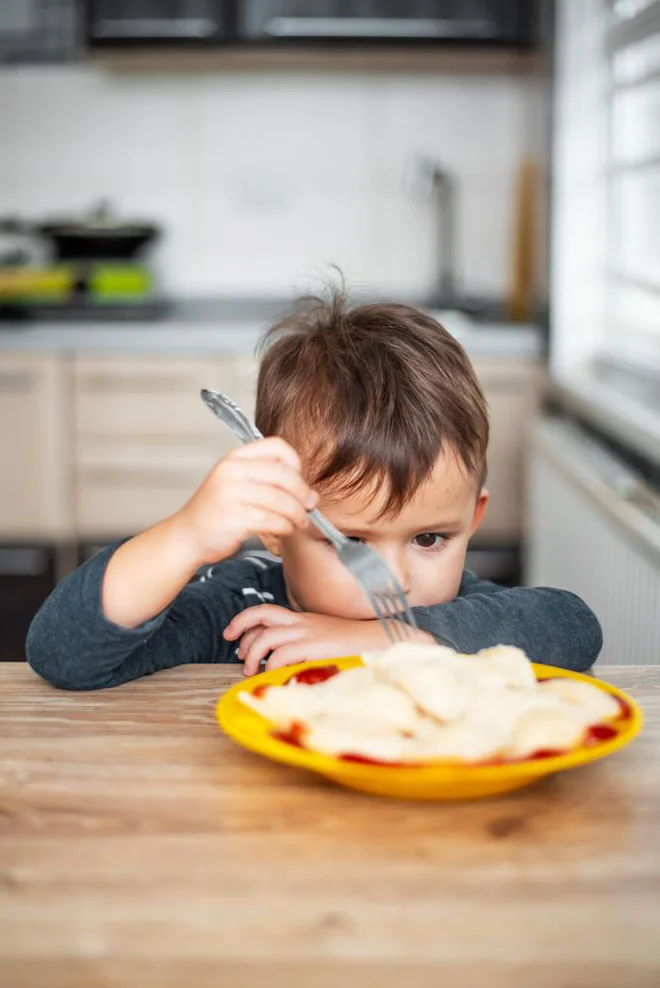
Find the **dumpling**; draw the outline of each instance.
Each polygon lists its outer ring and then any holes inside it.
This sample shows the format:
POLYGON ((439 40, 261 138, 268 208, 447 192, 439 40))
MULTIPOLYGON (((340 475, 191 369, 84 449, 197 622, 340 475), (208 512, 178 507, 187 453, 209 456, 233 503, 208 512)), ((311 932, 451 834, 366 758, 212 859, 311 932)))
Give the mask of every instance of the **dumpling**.
POLYGON ((558 703, 554 705, 530 707, 517 721, 512 729, 506 751, 507 756, 513 758, 526 758, 541 750, 551 750, 564 751, 580 744, 587 726, 585 719, 580 713, 558 703))
POLYGON ((437 724, 434 731, 426 737, 420 738, 415 745, 416 754, 421 759, 457 759, 463 761, 479 761, 495 757, 502 752, 506 741, 506 735, 491 724, 478 722, 474 718, 467 716, 443 725, 437 724))
POLYGON ((399 643, 380 653, 371 653, 368 659, 376 673, 384 680, 396 686, 412 698, 422 711, 444 722, 453 720, 465 710, 472 692, 472 678, 468 663, 452 649, 440 646, 406 643, 399 643))
POLYGON ((533 668, 524 651, 514 646, 500 645, 485 649, 465 658, 471 662, 474 673, 478 678, 480 689, 523 689, 530 690, 535 688, 536 682, 533 668))
POLYGON ((318 700, 313 687, 302 685, 291 684, 281 687, 271 686, 262 693, 258 694, 246 691, 239 692, 239 699, 247 706, 271 722, 279 728, 287 728, 294 722, 305 722, 315 715, 321 705, 318 700))
POLYGON ((279 686, 269 686, 261 693, 241 692, 238 697, 246 705, 279 727, 287 727, 294 721, 306 721, 330 708, 342 697, 350 697, 366 687, 378 683, 373 671, 364 667, 354 667, 317 684, 308 684, 292 682, 279 686))
POLYGON ((461 660, 450 662, 432 659, 421 661, 402 661, 388 667, 384 674, 389 682, 397 686, 411 697, 421 710, 443 722, 453 721, 465 711, 469 703, 473 690, 473 683, 461 660))
POLYGON ((458 659, 458 653, 449 647, 419 642, 399 642, 379 651, 363 653, 361 657, 366 666, 379 670, 402 661, 408 662, 417 661, 439 660, 443 659, 454 660, 458 659))
POLYGON ((414 740, 376 718, 361 716, 350 717, 331 713, 314 720, 307 725, 303 738, 305 747, 328 754, 337 755, 353 755, 374 760, 399 762, 414 760, 415 754, 414 740))
POLYGON ((560 677, 540 682, 538 686, 539 694, 556 697, 565 703, 580 710, 588 719, 589 724, 593 724, 620 716, 621 710, 617 701, 614 697, 602 690, 586 682, 560 677))
POLYGON ((363 719, 378 725, 379 729, 402 732, 411 735, 418 733, 424 728, 425 722, 414 700, 392 684, 379 680, 371 669, 356 667, 345 671, 323 682, 311 685, 293 683, 268 687, 261 695, 243 691, 239 697, 245 704, 282 729, 295 722, 309 725, 326 714, 356 723, 363 719))
POLYGON ((373 682, 336 696, 332 700, 332 704, 325 708, 334 716, 352 719, 364 718, 398 731, 413 734, 419 732, 421 717, 417 706, 411 697, 393 685, 385 682, 373 682))
POLYGON ((420 748, 431 758, 457 758, 467 761, 477 761, 495 757, 503 753, 507 745, 513 726, 533 703, 533 695, 519 690, 496 691, 477 691, 472 694, 468 708, 460 718, 437 728, 429 738, 420 740, 420 748))

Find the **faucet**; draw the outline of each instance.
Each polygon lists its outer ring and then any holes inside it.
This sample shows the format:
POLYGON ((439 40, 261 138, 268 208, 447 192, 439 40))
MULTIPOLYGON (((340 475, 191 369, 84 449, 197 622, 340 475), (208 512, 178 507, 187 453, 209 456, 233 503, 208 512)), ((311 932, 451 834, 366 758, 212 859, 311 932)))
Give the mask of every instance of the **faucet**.
POLYGON ((456 233, 456 189, 454 179, 438 162, 423 154, 415 154, 410 157, 404 176, 404 188, 412 199, 419 201, 429 201, 435 196, 439 225, 439 238, 440 260, 437 282, 431 293, 430 302, 443 305, 451 304, 451 300, 458 295, 457 281, 455 271, 456 233))

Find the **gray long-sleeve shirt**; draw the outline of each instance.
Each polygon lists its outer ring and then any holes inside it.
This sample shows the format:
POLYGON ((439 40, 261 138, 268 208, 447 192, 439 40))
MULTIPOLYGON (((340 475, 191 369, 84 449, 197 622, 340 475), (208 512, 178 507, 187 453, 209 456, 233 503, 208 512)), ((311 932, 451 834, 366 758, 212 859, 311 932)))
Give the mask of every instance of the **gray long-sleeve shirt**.
MULTIPOLYGON (((224 640, 223 631, 231 619, 247 607, 267 602, 289 608, 281 564, 252 556, 211 566, 200 579, 187 585, 160 615, 132 630, 110 623, 102 612, 101 589, 106 566, 114 550, 114 545, 97 554, 58 585, 35 616, 28 633, 27 650, 29 664, 48 682, 64 689, 89 690, 114 686, 160 670, 184 664, 237 662, 235 643, 224 640)), ((603 642, 598 619, 584 602, 569 592, 545 588, 502 588, 465 570, 457 597, 449 603, 413 608, 420 627, 434 635, 439 642, 468 653, 500 643, 520 646, 532 660, 579 671, 586 670, 595 662, 603 642)))

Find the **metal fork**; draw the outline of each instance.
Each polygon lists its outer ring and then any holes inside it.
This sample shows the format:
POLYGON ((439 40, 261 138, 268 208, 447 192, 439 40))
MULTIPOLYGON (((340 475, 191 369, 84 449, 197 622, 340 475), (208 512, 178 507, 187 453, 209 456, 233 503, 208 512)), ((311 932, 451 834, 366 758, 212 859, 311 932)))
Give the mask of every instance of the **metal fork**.
MULTIPOLYGON (((308 512, 310 519, 333 545, 341 562, 350 572, 366 594, 378 619, 392 642, 405 640, 417 626, 415 619, 400 583, 383 558, 371 546, 346 538, 318 509, 308 512)), ((200 393, 203 401, 214 413, 242 442, 247 443, 264 438, 260 432, 243 411, 228 397, 216 391, 202 389, 200 393)))

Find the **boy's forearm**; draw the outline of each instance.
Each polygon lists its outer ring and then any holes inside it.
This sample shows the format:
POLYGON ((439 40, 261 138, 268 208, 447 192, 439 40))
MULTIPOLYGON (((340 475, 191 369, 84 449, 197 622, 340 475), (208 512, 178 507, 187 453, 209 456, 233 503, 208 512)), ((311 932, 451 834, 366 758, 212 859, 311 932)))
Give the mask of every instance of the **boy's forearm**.
POLYGON ((108 563, 102 586, 102 608, 105 617, 113 623, 126 628, 135 628, 156 616, 167 607, 192 577, 201 563, 194 553, 183 524, 178 515, 173 515, 118 547, 108 563))
POLYGON ((481 592, 458 598, 449 603, 414 609, 420 627, 434 635, 436 639, 462 652, 472 652, 501 643, 515 645, 523 649, 531 660, 584 672, 595 662, 602 646, 602 634, 598 620, 588 606, 576 596, 565 591, 543 588, 494 588, 494 592, 481 592))

